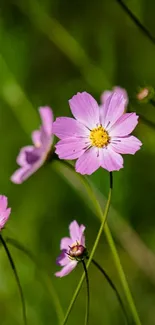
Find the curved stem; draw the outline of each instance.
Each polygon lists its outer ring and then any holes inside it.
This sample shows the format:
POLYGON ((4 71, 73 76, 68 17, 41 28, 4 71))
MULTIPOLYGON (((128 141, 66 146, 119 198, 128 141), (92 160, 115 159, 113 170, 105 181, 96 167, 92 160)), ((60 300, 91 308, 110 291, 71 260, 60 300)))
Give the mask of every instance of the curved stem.
POLYGON ((146 36, 150 39, 153 44, 155 44, 155 38, 150 32, 140 21, 132 12, 126 5, 122 0, 116 0, 120 5, 122 8, 128 15, 138 27, 143 33, 146 36))
POLYGON ((27 323, 26 312, 25 302, 23 293, 22 289, 18 275, 15 265, 9 250, 7 245, 4 239, 3 238, 1 232, 0 234, 0 240, 3 246, 6 253, 12 269, 16 280, 17 284, 21 299, 23 313, 23 317, 24 325, 28 324, 27 323))
POLYGON ((51 295, 53 302, 54 303, 56 312, 59 320, 59 324, 61 324, 64 317, 63 312, 59 299, 55 290, 53 286, 51 281, 51 277, 48 275, 47 271, 45 271, 40 263, 37 259, 32 252, 19 242, 16 240, 9 237, 7 237, 6 240, 7 243, 19 250, 23 253, 36 265, 38 270, 41 272, 42 272, 42 276, 44 280, 46 286, 51 295))
POLYGON ((86 310, 85 325, 88 325, 89 319, 89 314, 90 300, 90 296, 89 283, 89 279, 87 270, 86 265, 84 260, 82 260, 82 262, 85 274, 87 289, 87 297, 86 310))
MULTIPOLYGON (((95 252, 99 242, 107 217, 110 205, 111 197, 111 188, 110 188, 107 202, 104 214, 102 214, 102 220, 101 225, 100 227, 95 241, 89 258, 86 266, 87 271, 89 267, 95 252)), ((81 278, 73 296, 67 311, 63 322, 62 324, 65 325, 68 319, 70 313, 72 309, 78 295, 84 280, 85 276, 85 272, 84 272, 81 278)))
MULTIPOLYGON (((128 284, 119 256, 113 239, 109 228, 107 223, 106 222, 105 227, 103 226, 106 238, 111 250, 112 255, 114 260, 117 271, 119 275, 126 298, 129 305, 130 309, 131 312, 136 325, 141 325, 141 322, 131 293, 128 284)), ((101 221, 102 222, 103 215, 102 210, 102 209, 98 200, 97 199, 93 190, 86 178, 85 178, 81 175, 77 173, 76 174, 76 175, 84 186, 90 198, 90 201, 93 202, 94 206, 96 210, 96 213, 101 221)), ((71 164, 66 161, 64 161, 60 163, 62 163, 72 170, 74 170, 74 168, 71 164)))
POLYGON ((100 264, 93 259, 92 258, 92 262, 97 268, 105 277, 109 284, 116 294, 117 298, 119 302, 123 312, 126 319, 127 324, 129 324, 128 316, 127 315, 123 302, 119 293, 115 285, 110 278, 106 272, 100 265, 100 264))

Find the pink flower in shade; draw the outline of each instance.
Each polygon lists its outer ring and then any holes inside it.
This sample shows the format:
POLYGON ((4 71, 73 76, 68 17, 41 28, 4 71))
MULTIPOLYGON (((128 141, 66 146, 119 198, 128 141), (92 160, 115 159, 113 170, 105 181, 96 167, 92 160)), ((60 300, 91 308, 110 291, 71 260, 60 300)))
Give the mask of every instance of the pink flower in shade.
POLYGON ((69 229, 70 233, 70 237, 66 237, 62 238, 60 246, 61 251, 62 251, 60 255, 57 259, 57 264, 63 267, 60 272, 58 272, 54 274, 58 277, 62 277, 68 275, 77 265, 80 260, 86 255, 85 240, 84 232, 85 230, 85 225, 80 225, 79 227, 78 222, 74 221, 70 224, 69 229))
POLYGON ((142 144, 136 137, 130 135, 138 123, 138 116, 134 113, 124 113, 128 100, 127 94, 125 90, 117 87, 112 91, 106 91, 101 97, 103 102, 100 108, 96 101, 90 94, 83 92, 73 96, 69 103, 72 113, 75 119, 66 117, 57 118, 53 125, 53 133, 61 139, 56 145, 56 152, 60 159, 65 159, 69 160, 78 159, 75 166, 76 171, 80 173, 89 175, 96 171, 100 167, 110 171, 120 170, 123 166, 123 157, 119 154, 135 154, 142 144))
POLYGON ((40 110, 39 111, 42 122, 42 124, 39 130, 36 130, 32 132, 32 139, 33 145, 27 146, 22 148, 17 158, 17 162, 20 167, 11 177, 12 182, 16 183, 17 184, 21 184, 41 167, 47 158, 48 155, 51 149, 51 148, 53 141, 53 135, 52 131, 53 125, 53 115, 52 110, 48 107, 42 107, 38 109, 40 110))
POLYGON ((8 200, 6 196, 2 195, 0 195, 0 230, 2 230, 4 228, 5 224, 7 221, 9 217, 11 212, 11 208, 8 208, 8 200))

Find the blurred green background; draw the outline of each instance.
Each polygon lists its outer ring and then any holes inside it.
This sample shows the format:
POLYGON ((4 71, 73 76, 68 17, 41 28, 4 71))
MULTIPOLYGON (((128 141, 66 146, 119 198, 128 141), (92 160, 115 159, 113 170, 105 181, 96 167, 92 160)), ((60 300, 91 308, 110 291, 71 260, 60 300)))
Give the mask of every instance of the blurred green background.
MULTIPOLYGON (((1 193, 9 196, 9 204, 12 208, 12 215, 2 235, 18 239, 27 247, 32 250, 48 272, 65 312, 82 272, 81 264, 71 275, 62 279, 55 278, 54 274, 58 269, 55 263, 59 250, 60 238, 68 235, 68 225, 74 219, 86 225, 87 247, 91 249, 100 224, 92 208, 91 203, 74 175, 70 175, 58 165, 46 165, 21 186, 10 183, 10 177, 16 168, 16 157, 21 147, 30 143, 31 131, 39 126, 38 106, 50 104, 55 116, 70 115, 68 100, 79 91, 89 91, 99 102, 102 91, 119 85, 127 89, 131 101, 132 109, 152 122, 155 122, 155 107, 149 104, 137 104, 135 98, 137 87, 141 85, 155 85, 155 45, 149 41, 126 14, 115 0, 78 1, 62 0, 0 0, 0 144, 1 148, 0 175, 1 193)), ((141 119, 135 134, 143 143, 143 148, 134 156, 124 156, 124 170, 114 173, 114 187, 109 222, 134 299, 143 324, 151 325, 155 323, 154 311, 155 301, 155 225, 154 210, 155 196, 154 192, 155 178, 155 129, 141 119)), ((26 300, 28 321, 28 325, 58 324, 55 308, 47 287, 42 286, 36 266, 26 257, 15 249, 10 247, 18 270, 26 300)), ((120 307, 114 294, 102 275, 92 266, 89 271, 91 296, 90 325, 103 324, 113 324, 120 325, 125 323, 120 307)), ((0 324, 5 325, 22 324, 21 305, 15 281, 6 256, 1 246, 0 257, 0 324)), ((155 5, 154 0, 123 0, 155 36, 155 23, 154 19, 155 5)), ((103 235, 95 257, 105 268, 119 289, 127 309, 130 314, 109 247, 103 235)), ((86 287, 84 284, 67 324, 84 324, 86 287)), ((109 181, 108 173, 101 169, 89 178, 100 192, 100 198, 104 208, 108 191, 109 181)))

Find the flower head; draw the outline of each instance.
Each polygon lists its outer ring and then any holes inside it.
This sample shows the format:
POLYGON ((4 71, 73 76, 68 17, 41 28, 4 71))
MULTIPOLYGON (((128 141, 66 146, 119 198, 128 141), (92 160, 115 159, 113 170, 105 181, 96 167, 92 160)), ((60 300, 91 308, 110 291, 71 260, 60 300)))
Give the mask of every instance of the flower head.
POLYGON ((53 115, 52 110, 48 107, 42 107, 38 109, 40 110, 39 111, 42 122, 42 124, 39 130, 36 130, 32 132, 32 139, 33 145, 27 146, 22 148, 17 158, 17 162, 20 167, 11 177, 12 182, 17 183, 15 184, 20 184, 22 183, 41 167, 47 158, 48 155, 51 149, 52 144, 53 140, 52 130, 53 126, 53 115))
POLYGON ((2 230, 9 217, 11 212, 11 208, 8 208, 8 198, 6 196, 2 195, 0 195, 0 230, 2 230))
POLYGON ((60 271, 55 274, 58 277, 62 277, 67 275, 77 266, 78 262, 86 256, 85 239, 84 233, 85 229, 85 228, 84 224, 79 226, 77 222, 75 221, 74 221, 70 224, 69 229, 70 233, 70 237, 68 237, 62 238, 60 245, 61 252, 60 256, 57 259, 57 264, 63 267, 60 271))
POLYGON ((85 92, 73 96, 69 103, 73 115, 76 119, 64 117, 57 118, 53 125, 53 133, 61 139, 56 146, 56 152, 60 159, 67 159, 69 160, 78 159, 75 166, 77 172, 89 175, 96 171, 100 167, 104 168, 109 171, 120 170, 123 166, 123 157, 119 154, 135 154, 136 151, 139 150, 142 143, 135 137, 130 135, 138 123, 138 116, 134 113, 124 113, 128 100, 127 94, 125 90, 117 87, 112 91, 107 91, 102 94, 102 104, 100 108, 95 99, 89 94, 85 92))

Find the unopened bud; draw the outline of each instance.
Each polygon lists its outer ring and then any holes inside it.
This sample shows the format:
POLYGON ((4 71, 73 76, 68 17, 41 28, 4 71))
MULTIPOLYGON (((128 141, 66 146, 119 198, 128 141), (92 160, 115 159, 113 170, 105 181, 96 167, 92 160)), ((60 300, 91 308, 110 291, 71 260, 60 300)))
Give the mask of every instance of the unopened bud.
POLYGON ((154 89, 151 87, 142 87, 144 88, 140 88, 136 96, 138 101, 141 102, 147 103, 148 102, 152 99, 153 99, 154 95, 154 89))

